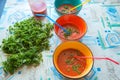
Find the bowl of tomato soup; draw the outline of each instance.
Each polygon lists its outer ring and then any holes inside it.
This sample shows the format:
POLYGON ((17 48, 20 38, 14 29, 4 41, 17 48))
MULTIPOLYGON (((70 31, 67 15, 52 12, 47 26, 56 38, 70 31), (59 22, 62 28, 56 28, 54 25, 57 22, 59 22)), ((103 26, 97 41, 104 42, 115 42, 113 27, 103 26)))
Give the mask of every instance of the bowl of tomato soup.
POLYGON ((87 56, 91 57, 93 56, 91 50, 84 44, 80 42, 76 41, 69 41, 61 43, 56 49, 55 49, 53 57, 53 62, 55 67, 59 73, 68 78, 77 79, 77 78, 81 78, 85 76, 91 71, 93 64, 94 60, 93 62, 93 59, 89 59, 83 58, 79 59, 79 60, 74 57, 76 56, 83 57, 87 56))
POLYGON ((80 4, 81 4, 81 0, 55 0, 54 4, 55 8, 55 9, 59 15, 70 14, 78 14, 82 7, 82 6, 76 8, 72 10, 69 9, 71 9, 80 4), (69 12, 69 10, 70 10, 70 11, 69 12))
POLYGON ((87 30, 87 26, 85 20, 84 22, 84 18, 83 20, 80 16, 78 16, 71 14, 66 14, 68 15, 63 15, 59 17, 56 21, 58 23, 65 29, 70 32, 70 34, 66 34, 66 32, 61 29, 56 25, 54 25, 54 30, 56 34, 62 41, 67 41, 69 40, 72 41, 70 40, 74 41, 72 40, 78 41, 84 36, 87 30))

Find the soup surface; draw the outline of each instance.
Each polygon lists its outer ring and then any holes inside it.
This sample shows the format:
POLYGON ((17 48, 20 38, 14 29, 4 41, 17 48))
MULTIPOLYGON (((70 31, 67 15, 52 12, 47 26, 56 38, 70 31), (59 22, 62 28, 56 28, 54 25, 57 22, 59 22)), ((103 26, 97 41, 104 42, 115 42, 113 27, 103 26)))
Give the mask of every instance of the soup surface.
POLYGON ((74 13, 78 11, 76 9, 72 10, 69 12, 70 9, 74 7, 75 6, 73 6, 69 4, 64 4, 62 5, 58 8, 58 10, 59 12, 64 13, 65 13, 69 14, 74 13))
POLYGON ((80 36, 80 31, 79 30, 75 25, 71 24, 67 23, 69 24, 62 25, 66 30, 70 32, 70 34, 67 34, 61 29, 58 30, 58 34, 61 38, 65 38, 71 40, 78 39, 80 36))
POLYGON ((71 76, 76 76, 80 74, 82 73, 80 72, 83 72, 86 66, 86 59, 82 59, 78 60, 75 58, 73 57, 76 56, 84 56, 80 51, 73 49, 67 49, 63 51, 62 51, 58 57, 58 61, 57 59, 59 69, 65 74, 71 76))

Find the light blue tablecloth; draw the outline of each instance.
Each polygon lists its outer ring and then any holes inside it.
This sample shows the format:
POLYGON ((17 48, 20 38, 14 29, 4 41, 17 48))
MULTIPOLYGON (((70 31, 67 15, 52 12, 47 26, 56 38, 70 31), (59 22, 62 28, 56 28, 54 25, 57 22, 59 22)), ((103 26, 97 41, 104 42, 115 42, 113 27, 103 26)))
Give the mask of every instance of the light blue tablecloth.
MULTIPOLYGON (((79 12, 78 16, 80 16, 86 21, 88 29, 86 34, 80 41, 88 46, 91 50, 94 56, 104 57, 108 57, 113 59, 120 63, 120 0, 91 0, 91 2, 83 6, 82 10, 79 12)), ((36 67, 29 68, 29 69, 26 67, 23 68, 17 72, 15 74, 11 75, 5 73, 2 68, 2 64, 1 64, 5 59, 4 53, 1 50, 0 53, 0 80, 66 80, 63 76, 59 74, 53 65, 52 58, 53 53, 56 47, 59 45, 60 41, 56 35, 54 33, 54 35, 50 40, 50 42, 51 46, 50 51, 43 52, 43 57, 44 61, 43 62, 40 66, 36 67)), ((20 21, 29 17, 33 15, 32 14, 29 6, 27 0, 7 0, 3 13, 0 20, 0 45, 1 43, 3 38, 6 38, 8 33, 7 30, 8 26, 13 24, 18 21, 20 21)), ((81 80, 120 80, 120 65, 117 65, 109 61, 101 60, 94 60, 94 64, 93 68, 89 74, 81 80)), ((59 17, 54 8, 54 0, 46 0, 47 6, 47 12, 49 16, 55 20, 59 17)), ((81 0, 83 1, 85 0, 81 0)))

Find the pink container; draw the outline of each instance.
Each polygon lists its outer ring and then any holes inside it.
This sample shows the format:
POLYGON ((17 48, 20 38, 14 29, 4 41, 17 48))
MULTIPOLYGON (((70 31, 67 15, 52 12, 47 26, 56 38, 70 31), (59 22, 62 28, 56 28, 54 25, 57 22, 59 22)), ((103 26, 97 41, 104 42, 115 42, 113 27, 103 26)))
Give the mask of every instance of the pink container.
POLYGON ((29 2, 30 7, 33 14, 35 18, 39 19, 43 19, 44 17, 39 16, 35 16, 35 14, 47 14, 47 10, 46 3, 45 4, 44 0, 28 0, 29 2))

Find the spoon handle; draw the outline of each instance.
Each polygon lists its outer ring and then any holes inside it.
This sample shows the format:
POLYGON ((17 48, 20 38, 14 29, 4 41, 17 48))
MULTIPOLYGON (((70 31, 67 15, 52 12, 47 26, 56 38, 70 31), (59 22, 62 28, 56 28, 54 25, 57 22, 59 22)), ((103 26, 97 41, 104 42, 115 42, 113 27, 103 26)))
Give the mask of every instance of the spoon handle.
POLYGON ((89 2, 90 1, 92 0, 87 0, 82 3, 70 9, 69 12, 85 4, 89 2))
POLYGON ((76 59, 80 60, 82 58, 86 59, 84 58, 91 59, 96 59, 100 60, 101 59, 108 60, 118 65, 119 65, 119 62, 116 61, 110 58, 106 57, 93 57, 85 56, 87 57, 81 56, 74 56, 76 59))
POLYGON ((46 17, 50 20, 55 24, 67 34, 70 34, 69 31, 68 31, 55 21, 51 18, 48 16, 44 14, 34 14, 37 16, 41 16, 46 17))
POLYGON ((65 32, 67 33, 69 32, 65 30, 67 29, 65 29, 59 24, 52 19, 48 16, 47 15, 45 16, 49 19, 60 28, 65 32))

